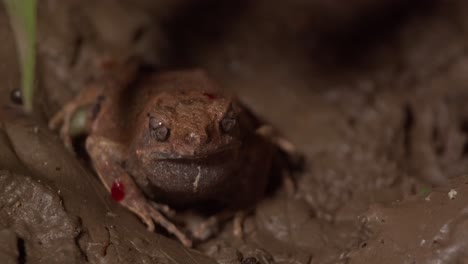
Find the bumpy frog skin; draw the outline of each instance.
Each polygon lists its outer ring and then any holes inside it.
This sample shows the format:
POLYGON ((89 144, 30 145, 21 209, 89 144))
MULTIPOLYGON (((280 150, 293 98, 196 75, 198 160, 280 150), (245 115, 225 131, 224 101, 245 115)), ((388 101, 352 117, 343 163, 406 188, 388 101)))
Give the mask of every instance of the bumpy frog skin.
POLYGON ((166 207, 156 203, 161 202, 172 206, 185 207, 195 204, 216 203, 235 210, 250 206, 264 194, 275 146, 256 132, 259 122, 231 96, 221 90, 203 71, 197 70, 148 75, 136 80, 136 69, 132 68, 118 78, 104 80, 88 86, 49 121, 49 125, 53 130, 61 125, 61 135, 66 145, 72 147, 69 132, 70 121, 79 109, 88 109, 86 148, 96 172, 115 200, 135 213, 147 224, 149 230, 154 230, 154 223, 160 224, 187 246, 191 246, 191 241, 160 212, 167 212, 166 207))

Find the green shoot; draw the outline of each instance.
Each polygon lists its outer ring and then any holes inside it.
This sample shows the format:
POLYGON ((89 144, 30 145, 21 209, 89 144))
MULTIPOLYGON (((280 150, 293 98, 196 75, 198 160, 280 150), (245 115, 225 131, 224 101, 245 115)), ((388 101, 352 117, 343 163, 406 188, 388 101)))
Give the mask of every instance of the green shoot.
POLYGON ((25 111, 30 112, 32 111, 35 71, 36 49, 35 51, 36 33, 36 0, 4 0, 5 5, 10 18, 11 23, 16 39, 17 46, 19 54, 21 71, 21 90, 22 92, 25 111))

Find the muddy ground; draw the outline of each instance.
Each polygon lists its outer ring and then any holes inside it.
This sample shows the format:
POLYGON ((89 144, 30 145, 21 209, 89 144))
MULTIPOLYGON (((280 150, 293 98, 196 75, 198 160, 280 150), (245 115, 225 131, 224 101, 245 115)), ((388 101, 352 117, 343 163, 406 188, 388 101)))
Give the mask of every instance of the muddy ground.
POLYGON ((372 1, 368 0, 336 1, 191 1, 67 1, 39 0, 38 43, 38 79, 34 115, 26 116, 10 97, 10 92, 20 86, 14 39, 4 9, 0 4, 0 94, 0 263, 217 263, 377 263, 468 263, 468 59, 467 47, 468 25, 468 4, 461 0, 435 1, 372 1), (306 157, 304 172, 296 174, 298 190, 293 196, 280 189, 262 201, 245 223, 245 234, 242 240, 231 237, 232 223, 227 223, 216 237, 189 250, 171 238, 158 234, 149 233, 138 219, 111 200, 89 166, 65 150, 56 133, 49 131, 45 125, 48 118, 76 93, 95 72, 95 60, 104 54, 136 54, 159 71, 197 67, 204 68, 227 89, 234 90, 247 105, 281 131, 306 157))

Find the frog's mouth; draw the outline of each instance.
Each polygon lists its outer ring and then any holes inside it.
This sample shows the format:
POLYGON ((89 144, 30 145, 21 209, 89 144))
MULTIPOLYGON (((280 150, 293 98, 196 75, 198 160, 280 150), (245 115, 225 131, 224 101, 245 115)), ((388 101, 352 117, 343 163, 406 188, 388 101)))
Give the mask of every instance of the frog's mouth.
POLYGON ((194 153, 194 155, 182 155, 179 153, 166 153, 156 152, 140 153, 137 162, 129 162, 128 170, 144 175, 150 184, 141 186, 147 189, 145 192, 148 196, 153 196, 163 200, 172 204, 183 204, 201 201, 215 197, 220 190, 224 190, 232 183, 232 177, 238 171, 240 162, 243 157, 241 149, 236 145, 228 145, 225 147, 220 148, 204 153, 194 153))
POLYGON ((239 152, 240 146, 240 142, 235 144, 230 144, 222 147, 218 147, 215 149, 210 149, 206 151, 202 151, 198 152, 196 150, 189 153, 185 152, 181 153, 173 151, 169 152, 154 152, 149 155, 150 159, 162 161, 164 160, 171 161, 181 161, 185 160, 190 161, 213 159, 222 158, 220 157, 232 158, 237 156, 239 152))

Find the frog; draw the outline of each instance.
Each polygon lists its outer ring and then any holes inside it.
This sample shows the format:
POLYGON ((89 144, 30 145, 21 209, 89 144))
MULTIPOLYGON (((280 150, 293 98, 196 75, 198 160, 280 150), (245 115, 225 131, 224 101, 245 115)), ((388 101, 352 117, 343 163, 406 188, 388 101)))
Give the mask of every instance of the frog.
POLYGON ((192 246, 192 239, 169 219, 175 208, 184 208, 206 204, 214 204, 238 211, 256 204, 265 194, 275 156, 279 148, 266 134, 265 125, 235 96, 224 89, 202 69, 141 73, 139 66, 131 63, 98 78, 83 87, 75 98, 70 101, 49 120, 49 127, 54 130, 60 129, 60 135, 67 148, 74 150, 71 125, 79 112, 84 118, 83 133, 85 137, 84 148, 97 175, 114 200, 137 215, 146 224, 148 231, 155 231, 155 225, 161 226, 187 247, 192 246))

